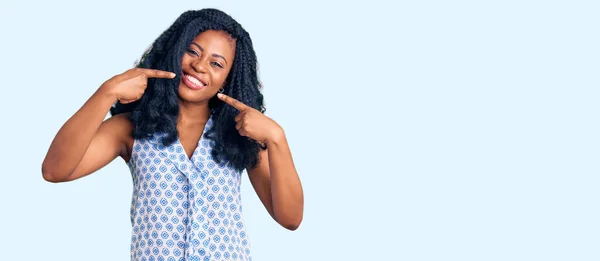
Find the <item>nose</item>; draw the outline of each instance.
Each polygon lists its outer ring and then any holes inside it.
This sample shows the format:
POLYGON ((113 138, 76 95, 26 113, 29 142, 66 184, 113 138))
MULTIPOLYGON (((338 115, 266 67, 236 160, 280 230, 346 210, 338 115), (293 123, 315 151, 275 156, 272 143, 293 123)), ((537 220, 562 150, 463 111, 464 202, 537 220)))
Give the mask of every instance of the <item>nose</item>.
POLYGON ((194 59, 191 63, 191 67, 198 73, 205 73, 206 71, 205 62, 205 58, 201 57, 194 59))

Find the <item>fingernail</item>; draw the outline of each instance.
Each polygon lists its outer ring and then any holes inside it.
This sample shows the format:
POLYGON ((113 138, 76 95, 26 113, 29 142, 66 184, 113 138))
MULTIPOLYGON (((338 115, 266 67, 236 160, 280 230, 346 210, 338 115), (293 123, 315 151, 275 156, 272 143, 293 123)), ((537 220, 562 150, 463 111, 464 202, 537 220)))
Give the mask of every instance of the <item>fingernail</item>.
POLYGON ((175 77, 177 75, 175 73, 171 73, 172 77, 175 77))
POLYGON ((216 95, 220 98, 224 97, 223 96, 223 94, 219 93, 216 95))

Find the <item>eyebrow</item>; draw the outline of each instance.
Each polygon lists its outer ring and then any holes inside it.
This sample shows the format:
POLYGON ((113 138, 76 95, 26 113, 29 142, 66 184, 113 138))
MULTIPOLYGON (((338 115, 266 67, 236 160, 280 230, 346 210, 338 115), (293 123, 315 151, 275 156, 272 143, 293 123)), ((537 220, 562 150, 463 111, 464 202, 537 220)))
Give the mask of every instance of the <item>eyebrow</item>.
MULTIPOLYGON (((222 55, 216 54, 212 54, 213 57, 221 58, 222 59, 227 63, 227 60, 222 55)), ((204 49, 198 44, 194 42, 192 42, 192 45, 195 45, 198 49, 199 47, 200 51, 204 52, 204 49)))

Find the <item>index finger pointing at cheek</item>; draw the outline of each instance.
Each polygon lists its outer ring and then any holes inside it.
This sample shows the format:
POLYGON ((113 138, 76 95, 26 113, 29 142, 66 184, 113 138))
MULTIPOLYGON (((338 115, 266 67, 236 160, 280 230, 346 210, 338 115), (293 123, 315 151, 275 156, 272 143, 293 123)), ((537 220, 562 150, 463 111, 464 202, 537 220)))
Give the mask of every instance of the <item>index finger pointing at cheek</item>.
POLYGON ((175 73, 160 70, 150 69, 138 68, 143 73, 149 78, 173 78, 176 76, 175 73))
POLYGON ((218 95, 217 93, 217 97, 222 100, 226 103, 232 106, 240 111, 243 111, 247 109, 248 107, 248 106, 237 100, 233 98, 223 94, 219 93, 218 95))

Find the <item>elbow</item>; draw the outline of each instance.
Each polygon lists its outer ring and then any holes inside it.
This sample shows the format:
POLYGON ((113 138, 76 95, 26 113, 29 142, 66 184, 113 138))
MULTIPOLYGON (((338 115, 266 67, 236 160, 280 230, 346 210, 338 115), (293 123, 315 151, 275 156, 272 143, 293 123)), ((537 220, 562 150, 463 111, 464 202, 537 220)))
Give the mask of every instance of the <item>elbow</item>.
POLYGON ((58 183, 62 181, 58 179, 50 172, 42 170, 42 176, 45 181, 52 183, 58 183))
POLYGON ((303 220, 303 203, 294 206, 283 209, 278 208, 274 209, 272 216, 278 224, 290 231, 294 231, 299 228, 303 220))
POLYGON ((285 220, 280 220, 278 223, 283 227, 291 231, 294 231, 298 229, 302 221, 302 216, 300 216, 296 218, 292 218, 285 220))
POLYGON ((60 178, 60 175, 56 175, 55 172, 51 171, 49 167, 44 164, 42 166, 42 176, 45 181, 52 183, 58 183, 68 181, 64 178, 60 178))
POLYGON ((282 226, 283 226, 287 229, 291 231, 294 231, 298 229, 300 225, 300 222, 296 223, 282 224, 282 226))

